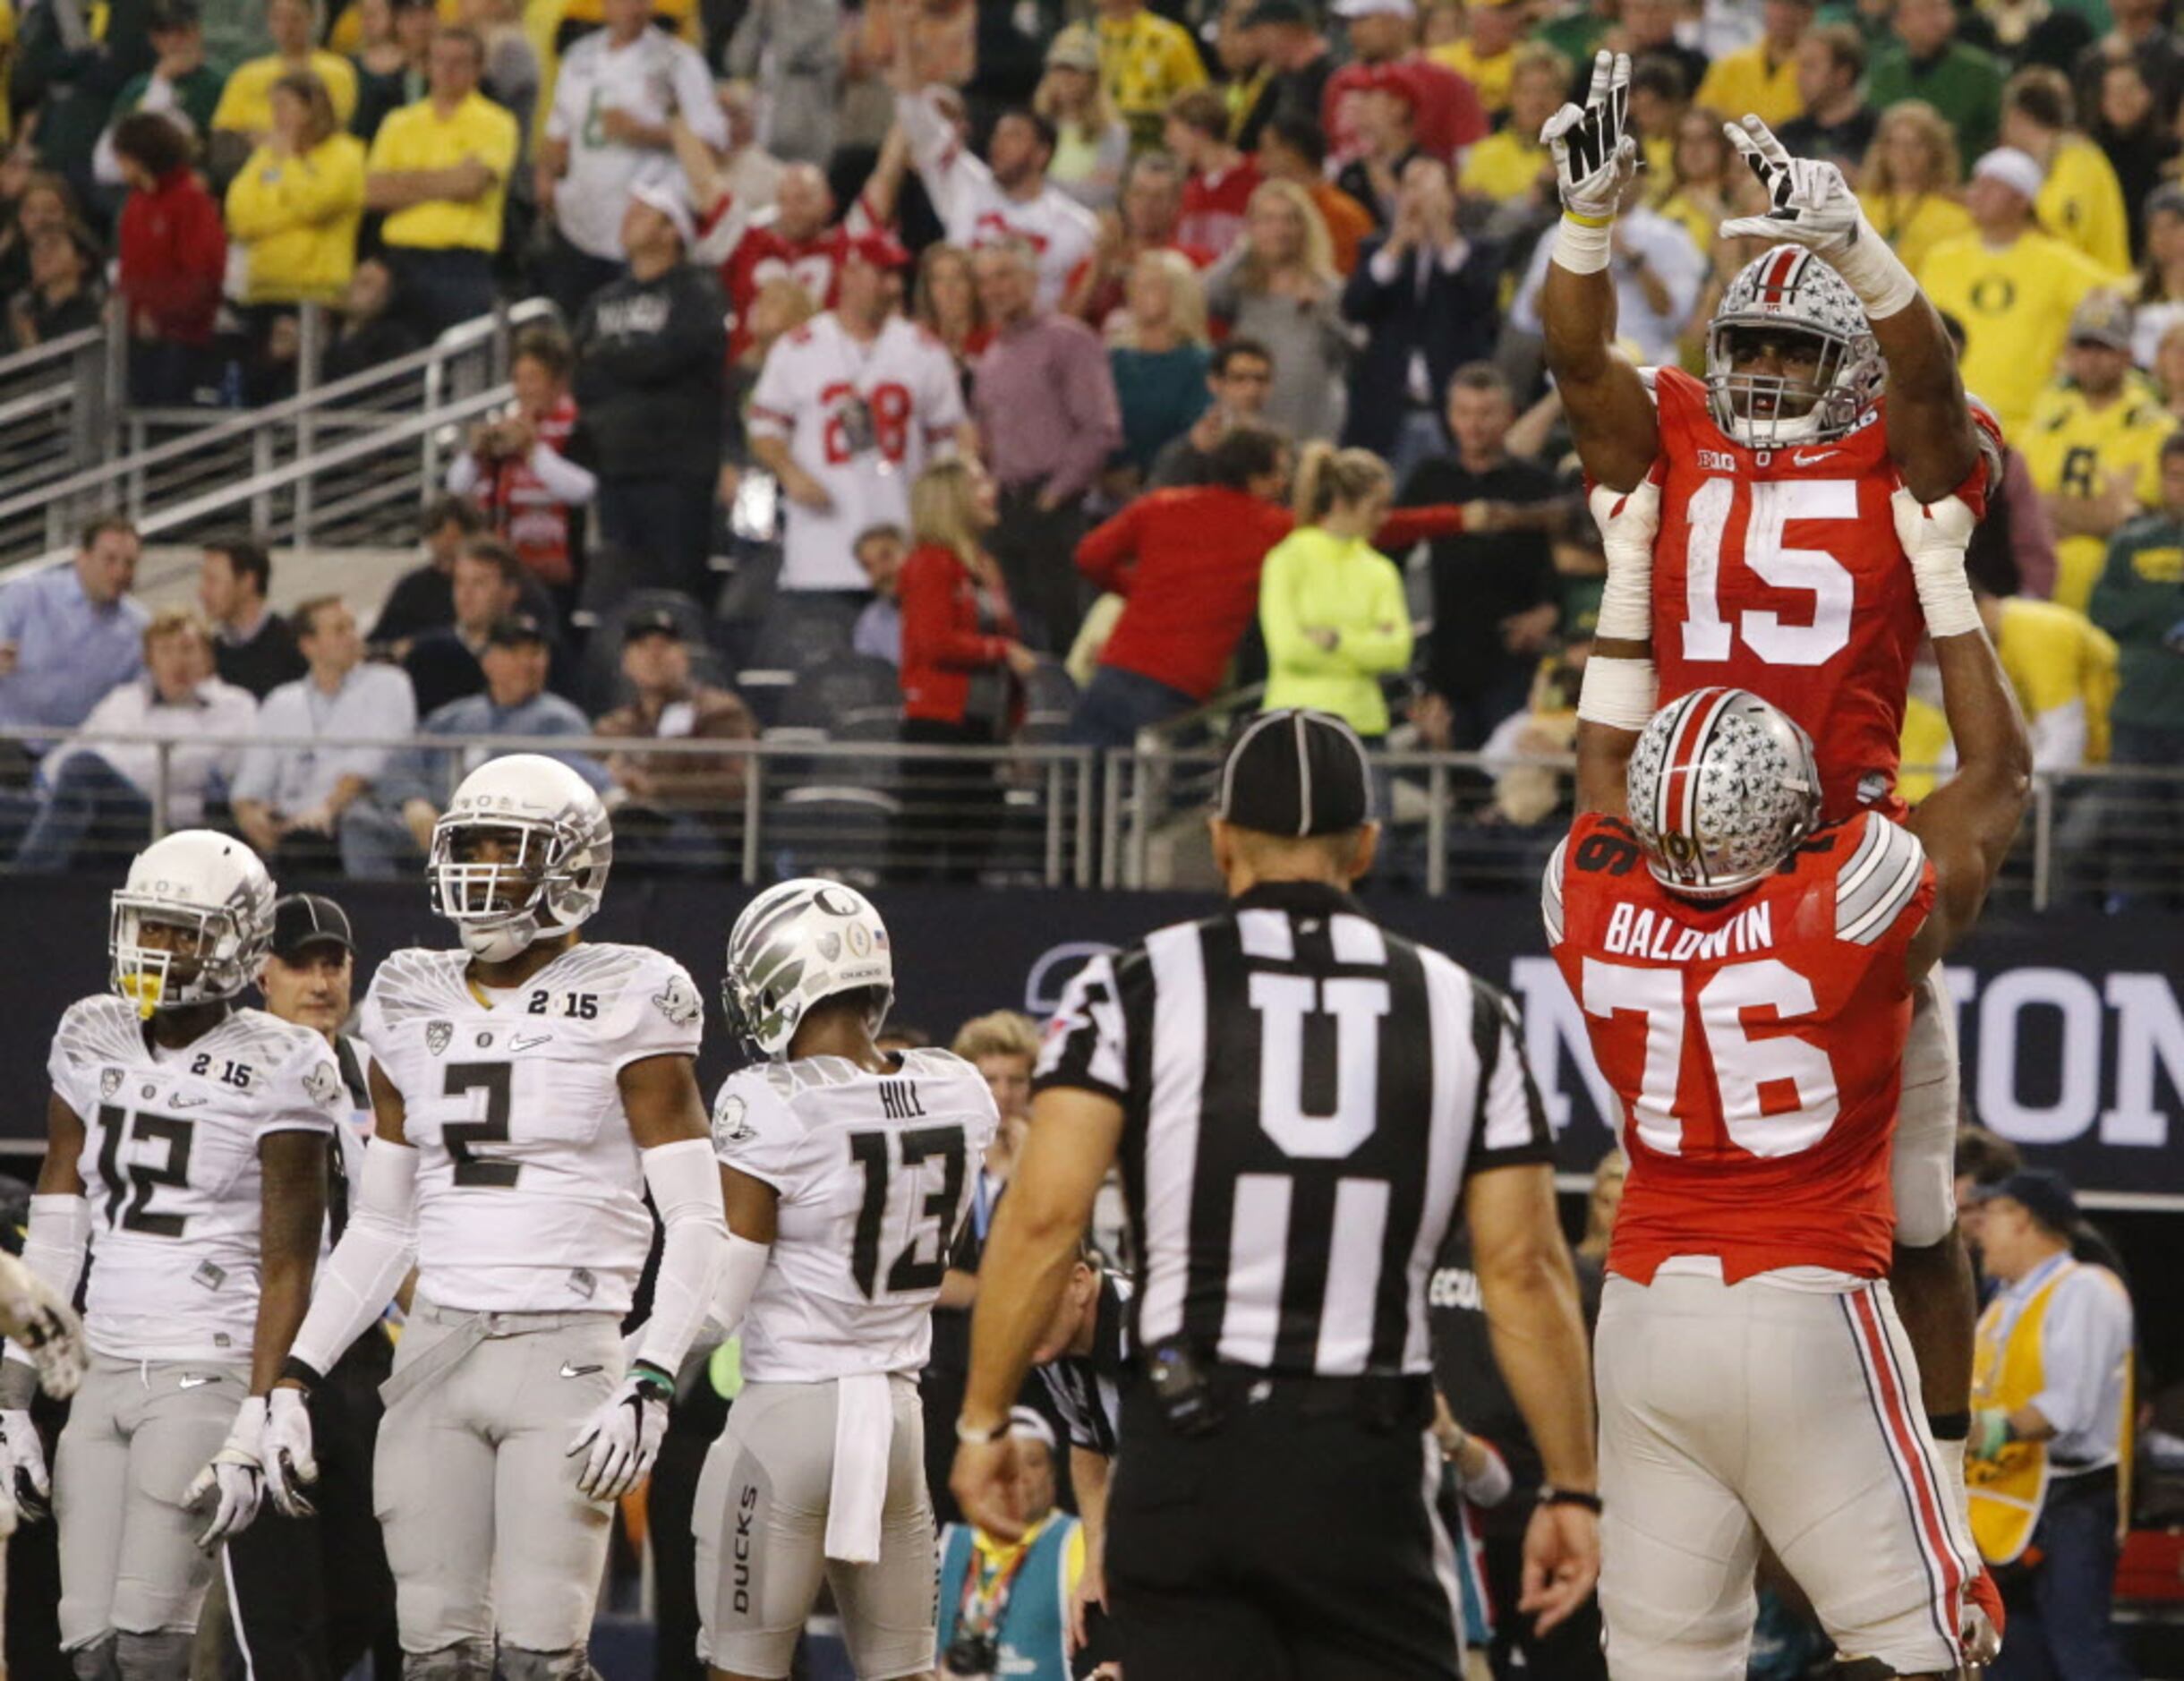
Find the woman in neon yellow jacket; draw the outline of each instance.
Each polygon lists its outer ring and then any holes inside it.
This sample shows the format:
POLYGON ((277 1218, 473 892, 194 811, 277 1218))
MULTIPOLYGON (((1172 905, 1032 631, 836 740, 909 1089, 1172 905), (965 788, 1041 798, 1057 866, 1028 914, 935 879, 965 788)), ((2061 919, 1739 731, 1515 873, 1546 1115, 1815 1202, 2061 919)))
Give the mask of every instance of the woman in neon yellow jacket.
POLYGON ((1390 721, 1379 678, 1407 668, 1412 650, 1412 631, 1400 570, 1368 542, 1386 517, 1394 490, 1389 468, 1371 451, 1308 444, 1300 459, 1294 499, 1299 526, 1267 554, 1260 576, 1259 612, 1268 661, 1265 708, 1310 707, 1340 716, 1369 742, 1386 735, 1390 721))

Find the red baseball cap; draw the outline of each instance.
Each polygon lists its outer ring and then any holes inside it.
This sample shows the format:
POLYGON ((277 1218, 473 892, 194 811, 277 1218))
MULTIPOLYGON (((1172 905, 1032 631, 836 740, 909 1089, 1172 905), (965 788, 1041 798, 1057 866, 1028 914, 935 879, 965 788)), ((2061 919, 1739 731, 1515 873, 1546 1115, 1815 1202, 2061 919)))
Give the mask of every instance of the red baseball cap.
POLYGON ((1418 81, 1407 66, 1391 63, 1374 67, 1364 84, 1367 90, 1388 94, 1401 100, 1415 112, 1422 107, 1425 99, 1418 81))
POLYGON ((857 259, 883 270, 894 271, 907 268, 910 262, 909 253, 894 236, 885 232, 868 232, 851 237, 844 249, 844 260, 857 259))

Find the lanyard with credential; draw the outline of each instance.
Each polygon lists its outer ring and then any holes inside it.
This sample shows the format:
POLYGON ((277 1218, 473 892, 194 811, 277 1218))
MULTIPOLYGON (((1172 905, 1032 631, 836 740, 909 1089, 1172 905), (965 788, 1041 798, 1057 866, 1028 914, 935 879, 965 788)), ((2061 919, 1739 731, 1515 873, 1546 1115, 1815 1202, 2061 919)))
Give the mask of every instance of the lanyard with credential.
POLYGON ((959 1609, 959 1633, 976 1636, 993 1634, 1004 1614, 1014 1579, 1028 1557, 1039 1530, 1036 1529, 1027 1534, 1007 1563, 990 1574, 983 1567, 983 1552, 974 1540, 959 1609))

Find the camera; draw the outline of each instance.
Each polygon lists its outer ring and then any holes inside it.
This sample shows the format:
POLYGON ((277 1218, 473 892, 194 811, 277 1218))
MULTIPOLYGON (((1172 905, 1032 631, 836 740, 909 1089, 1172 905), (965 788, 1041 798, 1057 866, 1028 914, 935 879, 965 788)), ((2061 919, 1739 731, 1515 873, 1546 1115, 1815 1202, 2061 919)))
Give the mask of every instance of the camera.
POLYGON ((999 1665, 998 1642, 991 1633, 960 1634, 951 1643, 943 1657, 943 1669, 949 1677, 991 1677, 999 1665))

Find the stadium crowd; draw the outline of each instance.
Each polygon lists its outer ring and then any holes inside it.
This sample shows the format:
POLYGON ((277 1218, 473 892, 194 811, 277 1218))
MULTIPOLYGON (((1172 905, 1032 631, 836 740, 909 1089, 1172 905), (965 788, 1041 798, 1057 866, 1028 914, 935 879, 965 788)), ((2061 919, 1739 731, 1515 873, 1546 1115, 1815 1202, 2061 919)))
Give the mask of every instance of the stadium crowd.
MULTIPOLYGON (((2009 440, 2006 486, 1974 550, 1991 628, 2035 727, 2041 768, 2184 763, 2184 50, 2162 0, 1260 0, 1146 4, 646 1, 359 0, 328 15, 279 0, 160 0, 91 10, 38 0, 14 22, 10 149, 0 172, 0 296, 17 346, 106 319, 128 337, 132 397, 149 405, 256 403, 295 389, 302 305, 332 312, 320 379, 383 363, 509 299, 546 296, 562 321, 516 336, 511 405, 471 431, 423 525, 425 561, 381 609, 319 590, 284 619, 266 610, 267 552, 241 536, 206 550, 200 619, 149 617, 129 600, 136 536, 117 521, 94 526, 75 565, 0 593, 0 724, 222 736, 254 710, 260 733, 350 738, 499 735, 747 738, 773 719, 737 694, 745 668, 828 666, 819 727, 852 711, 902 741, 987 746, 1029 738, 1117 747, 1236 687, 1340 713, 1370 741, 1481 751, 1504 768, 1464 827, 1483 849, 1553 829, 1557 789, 1518 761, 1566 749, 1604 568, 1541 356, 1537 303, 1557 202, 1540 130, 1599 46, 1628 51, 1647 166, 1616 226, 1621 330, 1646 360, 1703 369, 1713 303, 1755 245, 1717 233, 1759 191, 1721 133, 1723 118, 1758 114, 1797 152, 1840 162, 1880 228, 1959 330, 1964 374, 2009 440)), ((450 768, 423 745, 406 754, 197 754, 176 774, 267 851, 375 876, 405 867, 450 768)), ((81 836, 148 814, 147 769, 120 753, 16 753, 1 839, 23 868, 64 862, 81 836)), ((658 859, 706 868, 721 859, 738 772, 680 775, 636 749, 579 768, 657 820, 658 859)), ((992 825, 959 789, 924 866, 975 875, 992 825)), ((1947 764, 1947 729, 1930 687, 1914 691, 1906 764, 1947 764)), ((2156 781, 2063 815, 2094 838, 2113 808, 2178 798, 2156 781)), ((2085 896, 2129 901, 2095 870, 2085 896)))

